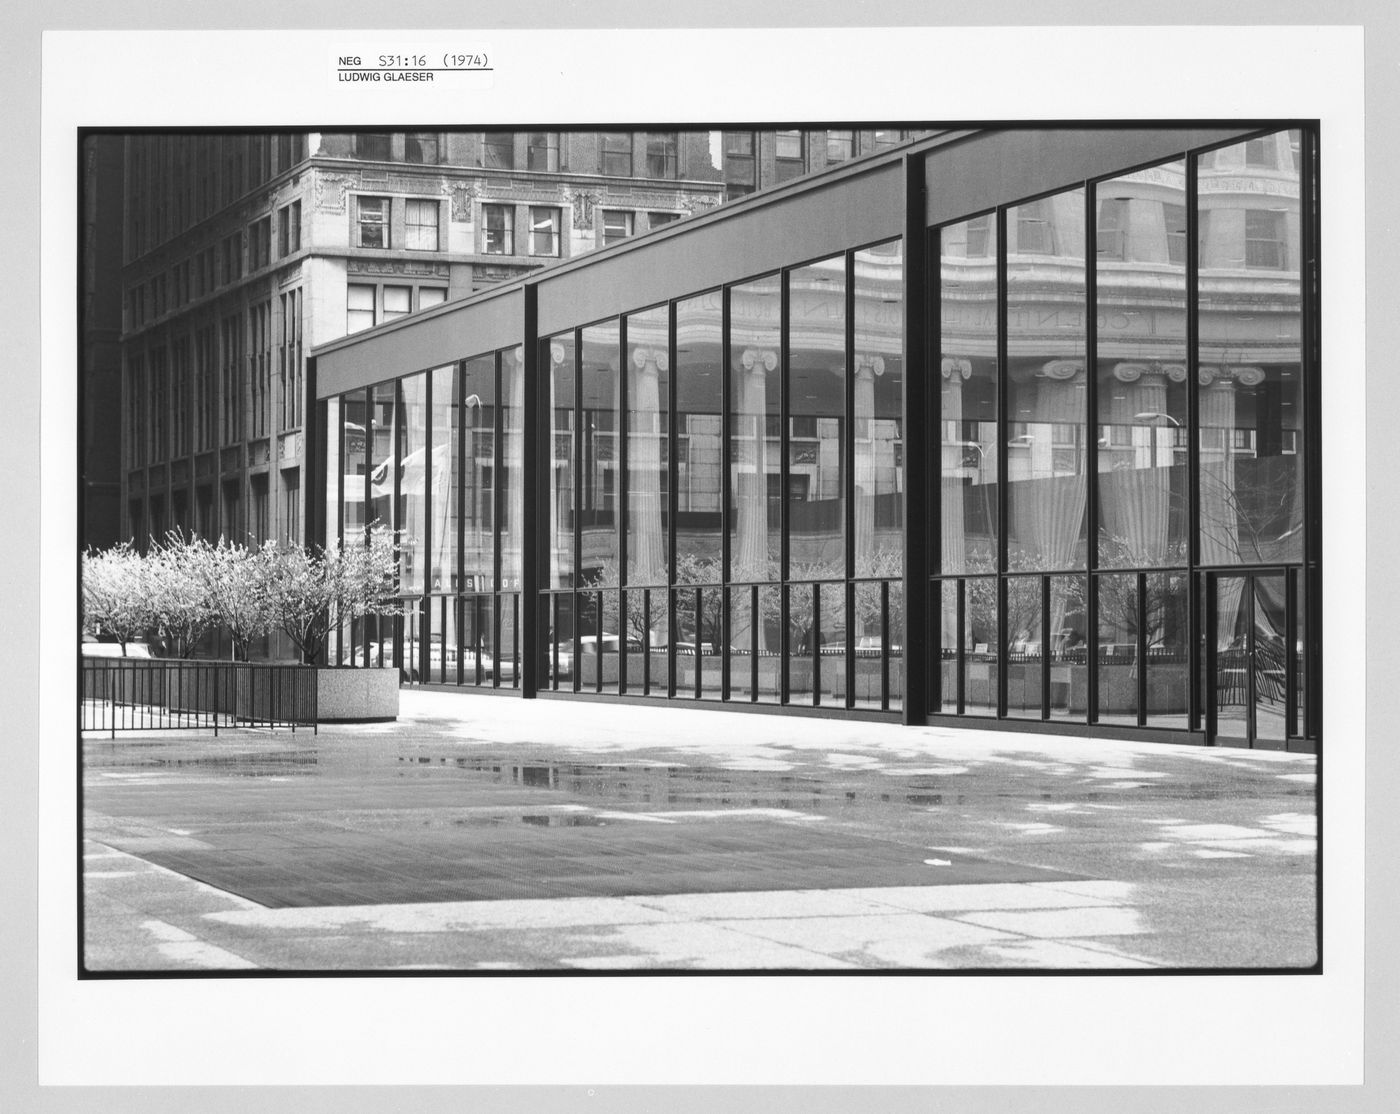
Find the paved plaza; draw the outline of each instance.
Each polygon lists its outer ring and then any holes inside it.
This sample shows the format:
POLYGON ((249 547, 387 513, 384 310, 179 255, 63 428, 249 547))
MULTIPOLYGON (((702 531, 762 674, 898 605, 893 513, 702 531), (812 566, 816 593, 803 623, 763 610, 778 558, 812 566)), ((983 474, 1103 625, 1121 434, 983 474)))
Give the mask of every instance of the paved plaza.
POLYGON ((272 732, 171 733, 84 740, 84 961, 89 972, 773 970, 1132 970, 1309 967, 1317 961, 1315 757, 1009 732, 965 731, 691 709, 405 691, 398 722, 272 732))

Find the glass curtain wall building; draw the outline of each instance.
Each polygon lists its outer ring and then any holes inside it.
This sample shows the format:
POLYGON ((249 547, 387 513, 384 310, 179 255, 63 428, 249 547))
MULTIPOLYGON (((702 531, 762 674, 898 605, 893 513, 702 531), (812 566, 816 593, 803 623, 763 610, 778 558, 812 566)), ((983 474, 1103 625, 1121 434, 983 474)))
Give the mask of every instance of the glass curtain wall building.
POLYGON ((314 365, 323 505, 309 520, 309 541, 355 543, 384 530, 398 542, 399 615, 342 626, 330 652, 344 664, 395 664, 407 682, 536 695, 706 702, 788 711, 1313 750, 1320 736, 1320 584, 1315 132, 1307 125, 1210 126, 1194 128, 1010 129, 940 133, 765 193, 619 246, 318 349, 314 365))

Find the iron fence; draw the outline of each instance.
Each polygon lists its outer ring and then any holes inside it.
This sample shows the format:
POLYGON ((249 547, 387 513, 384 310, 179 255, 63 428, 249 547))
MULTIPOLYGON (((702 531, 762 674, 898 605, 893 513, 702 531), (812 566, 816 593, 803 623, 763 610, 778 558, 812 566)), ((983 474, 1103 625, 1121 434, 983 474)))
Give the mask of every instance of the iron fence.
POLYGON ((317 668, 297 664, 153 659, 83 658, 80 668, 80 721, 83 732, 151 731, 205 729, 244 727, 311 727, 314 733, 318 726, 317 668))

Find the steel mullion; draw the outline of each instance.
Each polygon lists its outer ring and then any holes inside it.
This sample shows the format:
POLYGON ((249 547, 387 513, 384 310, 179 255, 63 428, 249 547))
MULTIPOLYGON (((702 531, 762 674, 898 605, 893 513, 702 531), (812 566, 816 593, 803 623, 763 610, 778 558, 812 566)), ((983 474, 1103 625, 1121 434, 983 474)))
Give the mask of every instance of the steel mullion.
MULTIPOLYGON (((855 252, 847 251, 844 258, 845 289, 844 293, 845 335, 844 419, 845 441, 843 445, 843 525, 845 533, 844 559, 846 580, 842 592, 845 605, 844 707, 853 708, 856 671, 855 650, 856 603, 859 590, 854 581, 859 571, 856 567, 855 508, 855 493, 854 472, 856 455, 855 436, 855 378, 857 374, 855 344, 856 285, 855 252)), ((874 417, 872 413, 866 437, 870 440, 874 417)), ((889 640, 888 631, 882 631, 882 645, 889 640)), ((874 491, 870 495, 873 504, 874 491)))
MULTIPOLYGON (((666 661, 666 697, 674 698, 676 690, 675 631, 675 612, 673 586, 676 582, 678 489, 678 417, 677 314, 677 304, 673 301, 668 303, 668 411, 669 415, 667 435, 668 452, 667 471, 668 484, 667 503, 668 514, 667 527, 668 544, 665 595, 667 630, 666 661)), ((721 380, 726 381, 727 375, 721 374, 721 380)), ((721 459, 726 455, 722 450, 721 459)))
POLYGON ((1210 626, 1205 632, 1195 628, 1201 617, 1201 593, 1205 584, 1197 570, 1201 563, 1199 507, 1200 487, 1200 302, 1199 279, 1200 262, 1199 239, 1199 156, 1188 153, 1185 160, 1186 178, 1186 298, 1187 478, 1186 517, 1188 542, 1188 729, 1207 728, 1202 719, 1206 694, 1201 687, 1201 669, 1197 667, 1203 639, 1210 637, 1210 626))
MULTIPOLYGON (((790 703, 791 693, 789 666, 791 654, 790 614, 791 600, 788 589, 790 578, 790 547, 788 506, 790 475, 789 447, 790 397, 789 387, 790 327, 789 312, 790 272, 784 269, 779 276, 780 329, 779 344, 779 475, 780 479, 779 518, 780 542, 779 582, 782 587, 780 595, 780 704, 790 703)), ((769 529, 766 494, 766 454, 765 450, 765 471, 762 481, 765 492, 765 543, 769 529)), ((765 413, 761 418, 766 451, 766 418, 767 394, 765 390, 765 413)))
POLYGON ((1137 726, 1145 726, 1147 721, 1147 696, 1148 692, 1147 673, 1148 668, 1147 649, 1147 573, 1140 571, 1136 574, 1137 580, 1137 628, 1136 649, 1139 665, 1137 681, 1137 726))
MULTIPOLYGON (((630 437, 628 427, 630 423, 628 382, 630 363, 627 358, 628 316, 623 314, 618 317, 619 335, 617 353, 618 363, 616 441, 614 459, 618 473, 615 500, 615 532, 618 556, 618 612, 619 664, 618 693, 625 694, 627 673, 626 594, 623 586, 630 582, 628 563, 628 523, 629 479, 628 470, 630 437)), ((599 678, 602 672, 603 609, 599 604, 599 678)))
POLYGON ((997 633, 996 649, 997 673, 994 715, 998 718, 1006 717, 1008 670, 1007 606, 1008 538, 1010 487, 1008 474, 1009 450, 1009 431, 1007 396, 1009 380, 1008 357, 1008 255, 1007 232, 1008 210, 1004 206, 996 211, 997 237, 997 409, 998 438, 997 449, 998 500, 996 589, 997 633))
POLYGON ((573 330, 573 401, 571 459, 573 470, 573 516, 571 570, 570 576, 573 665, 571 683, 572 691, 581 692, 581 684, 580 593, 582 513, 583 499, 584 435, 582 405, 582 328, 573 330))

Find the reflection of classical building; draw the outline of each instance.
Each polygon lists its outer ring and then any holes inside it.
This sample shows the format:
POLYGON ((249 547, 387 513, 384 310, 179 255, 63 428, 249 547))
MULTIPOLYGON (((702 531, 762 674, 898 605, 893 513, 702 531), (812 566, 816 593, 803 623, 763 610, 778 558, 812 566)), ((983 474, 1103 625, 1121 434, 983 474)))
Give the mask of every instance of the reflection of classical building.
POLYGON ((1318 739, 1316 366, 1305 343, 1315 320, 1316 291, 1302 283, 1317 231, 1308 221, 1312 138, 1305 130, 1213 128, 986 131, 917 140, 842 173, 816 174, 591 258, 566 263, 316 351, 313 539, 358 538, 371 521, 400 539, 402 618, 341 629, 336 655, 363 661, 395 656, 410 679, 443 684, 779 704, 925 719, 1037 722, 1049 728, 1308 748, 1318 739))
MULTIPOLYGON (((123 535, 142 541, 173 527, 241 539, 300 538, 307 487, 305 354, 311 346, 424 309, 712 207, 724 199, 707 133, 362 132, 358 133, 156 134, 125 136, 125 224, 125 266, 122 273, 125 404, 121 410, 123 535)), ((109 406, 114 436, 118 407, 109 406)))

